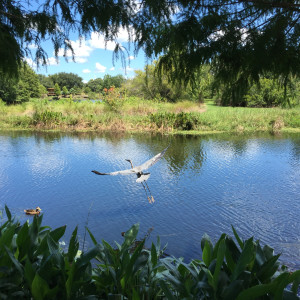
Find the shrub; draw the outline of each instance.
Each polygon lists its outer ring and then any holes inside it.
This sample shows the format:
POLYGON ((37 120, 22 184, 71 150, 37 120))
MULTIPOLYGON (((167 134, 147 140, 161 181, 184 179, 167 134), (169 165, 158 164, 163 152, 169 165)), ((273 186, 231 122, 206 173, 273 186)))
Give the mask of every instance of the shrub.
POLYGON ((103 100, 108 106, 111 110, 116 112, 120 112, 121 108, 122 107, 125 100, 120 90, 121 89, 116 88, 113 86, 112 86, 108 89, 104 88, 103 93, 103 100))
POLYGON ((62 113, 60 112, 49 111, 46 111, 42 112, 35 112, 33 116, 33 124, 35 125, 41 123, 45 125, 58 124, 62 119, 62 113))
POLYGON ((87 228, 94 246, 86 251, 80 251, 76 227, 71 236, 66 253, 60 246, 59 241, 64 235, 67 226, 60 227, 54 230, 47 226, 42 226, 43 216, 35 216, 31 223, 27 221, 22 225, 13 219, 9 210, 5 207, 7 219, 0 227, 0 299, 7 299, 170 299, 236 299, 240 300, 255 299, 298 299, 297 294, 300 281, 300 270, 289 273, 285 266, 280 267, 278 260, 280 255, 275 255, 273 249, 267 245, 263 247, 252 238, 243 241, 232 227, 236 242, 229 235, 223 234, 214 246, 208 236, 204 235, 201 241, 202 259, 194 259, 189 263, 185 263, 183 258, 163 257, 159 237, 155 246, 153 242, 150 249, 145 248, 145 237, 141 240, 137 240, 139 225, 135 224, 125 233, 122 245, 116 244, 116 249, 103 240, 101 245, 87 228), (96 259, 97 263, 91 262, 96 259))
POLYGON ((198 118, 197 114, 193 113, 188 113, 182 112, 178 114, 165 112, 163 113, 156 113, 152 114, 149 116, 150 120, 150 122, 154 123, 158 128, 164 127, 177 129, 182 130, 190 130, 195 129, 195 128, 198 123, 198 118))

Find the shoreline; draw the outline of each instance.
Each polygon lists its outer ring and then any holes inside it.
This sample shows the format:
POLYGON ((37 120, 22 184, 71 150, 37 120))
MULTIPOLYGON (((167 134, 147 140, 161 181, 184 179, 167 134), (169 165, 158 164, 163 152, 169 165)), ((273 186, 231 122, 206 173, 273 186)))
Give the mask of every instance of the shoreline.
POLYGON ((122 133, 127 134, 150 134, 173 135, 193 135, 197 136, 206 135, 231 134, 243 135, 254 134, 270 134, 274 135, 287 134, 300 134, 300 128, 283 128, 277 131, 267 130, 260 130, 262 129, 247 131, 237 131, 233 130, 229 131, 221 130, 217 131, 217 130, 165 130, 156 129, 148 130, 143 129, 141 130, 131 129, 127 130, 122 129, 118 130, 109 128, 105 129, 81 128, 61 127, 51 128, 43 127, 45 128, 39 127, 24 128, 16 127, 0 127, 0 132, 7 132, 12 131, 17 132, 17 131, 45 133, 51 132, 58 133, 89 133, 100 134, 109 133, 113 134, 114 133, 118 134, 122 133))

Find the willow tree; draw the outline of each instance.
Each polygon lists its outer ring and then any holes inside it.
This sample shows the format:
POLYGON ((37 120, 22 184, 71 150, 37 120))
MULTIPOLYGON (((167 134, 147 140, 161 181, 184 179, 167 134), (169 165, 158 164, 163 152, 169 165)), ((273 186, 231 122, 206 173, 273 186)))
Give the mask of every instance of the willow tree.
MULTIPOLYGON (((116 40, 120 27, 127 28, 129 39, 134 43, 136 52, 142 48, 149 59, 161 56, 159 65, 161 71, 166 71, 172 81, 193 82, 195 72, 202 64, 213 63, 216 77, 232 90, 231 104, 238 105, 238 100, 247 88, 250 81, 258 81, 259 76, 267 72, 281 78, 284 85, 286 85, 290 75, 299 75, 299 45, 300 29, 299 24, 300 0, 195 0, 191 1, 183 0, 88 0, 48 0, 39 5, 33 5, 32 1, 2 0, 0 4, 0 70, 11 73, 15 72, 22 58, 30 53, 29 44, 34 43, 37 48, 35 62, 42 64, 47 64, 47 55, 42 46, 42 40, 52 39, 57 56, 59 48, 71 49, 70 32, 78 32, 79 36, 87 35, 93 31, 104 34, 106 40, 116 40)), ((115 54, 124 49, 117 43, 115 54)))

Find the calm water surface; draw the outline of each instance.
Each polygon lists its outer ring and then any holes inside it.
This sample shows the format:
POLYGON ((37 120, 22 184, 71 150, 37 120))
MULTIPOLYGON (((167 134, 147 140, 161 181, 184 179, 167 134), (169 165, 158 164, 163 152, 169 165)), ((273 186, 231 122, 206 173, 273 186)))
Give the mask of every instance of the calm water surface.
MULTIPOLYGON (((44 216, 44 224, 54 228, 67 224, 66 240, 76 226, 79 225, 79 237, 82 242, 86 223, 97 239, 122 242, 121 232, 125 231, 134 223, 140 222, 140 237, 144 236, 149 228, 153 228, 148 244, 156 240, 157 235, 161 236, 162 245, 168 243, 167 252, 178 257, 182 256, 188 261, 201 255, 200 244, 201 236, 207 232, 215 242, 222 232, 231 233, 231 223, 243 238, 253 236, 264 244, 268 244, 275 248, 276 253, 282 252, 281 261, 293 268, 300 268, 300 135, 264 136, 237 136, 221 135, 198 137, 166 137, 146 135, 102 135, 81 134, 67 135, 56 133, 47 134, 33 133, 1 132, 0 137, 0 208, 7 204, 15 216, 22 221, 32 217, 24 216, 23 209, 41 206, 44 216), (90 172, 94 169, 104 172, 114 171, 130 167, 125 158, 131 158, 134 164, 142 163, 164 149, 171 141, 171 145, 163 159, 150 169, 151 175, 148 184, 155 199, 155 204, 148 204, 142 185, 135 182, 136 176, 97 176, 90 172)), ((86 246, 92 245, 88 239, 86 246)))

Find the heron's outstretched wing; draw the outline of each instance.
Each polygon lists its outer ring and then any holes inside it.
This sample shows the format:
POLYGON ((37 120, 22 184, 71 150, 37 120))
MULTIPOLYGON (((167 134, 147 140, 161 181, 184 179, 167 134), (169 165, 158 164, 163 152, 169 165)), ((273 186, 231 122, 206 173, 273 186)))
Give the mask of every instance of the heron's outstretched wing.
POLYGON ((141 165, 134 168, 131 170, 135 170, 135 172, 139 172, 145 170, 149 168, 159 161, 162 158, 169 147, 171 145, 168 145, 162 152, 156 155, 152 158, 147 161, 141 165))
POLYGON ((114 172, 106 173, 101 173, 97 171, 93 170, 92 172, 98 175, 113 175, 111 176, 120 175, 126 175, 135 174, 137 173, 133 170, 135 169, 129 169, 127 170, 123 170, 114 172))

